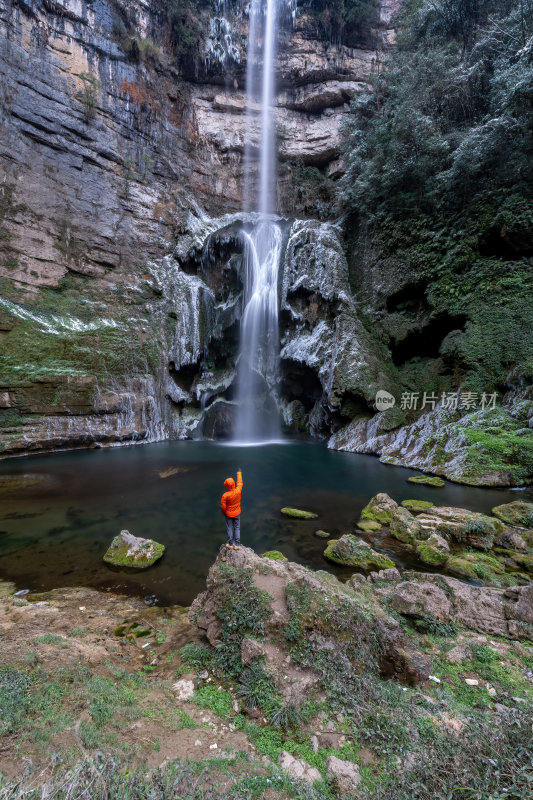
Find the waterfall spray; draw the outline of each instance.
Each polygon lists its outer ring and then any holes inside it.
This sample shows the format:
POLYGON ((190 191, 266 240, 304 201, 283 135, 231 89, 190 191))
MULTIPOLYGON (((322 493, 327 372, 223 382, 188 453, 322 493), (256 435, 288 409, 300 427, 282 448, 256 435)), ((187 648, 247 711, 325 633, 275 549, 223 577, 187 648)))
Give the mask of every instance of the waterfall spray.
POLYGON ((279 360, 278 303, 277 295, 279 264, 281 253, 281 231, 273 217, 276 207, 274 92, 279 0, 251 0, 247 60, 247 88, 244 205, 245 209, 259 211, 259 221, 251 232, 244 234, 244 309, 241 327, 241 341, 238 369, 238 408, 235 440, 245 443, 276 440, 280 437, 279 418, 275 397, 279 360), (259 192, 252 191, 254 165, 259 162, 259 192), (259 127, 257 123, 257 107, 260 102, 259 127))

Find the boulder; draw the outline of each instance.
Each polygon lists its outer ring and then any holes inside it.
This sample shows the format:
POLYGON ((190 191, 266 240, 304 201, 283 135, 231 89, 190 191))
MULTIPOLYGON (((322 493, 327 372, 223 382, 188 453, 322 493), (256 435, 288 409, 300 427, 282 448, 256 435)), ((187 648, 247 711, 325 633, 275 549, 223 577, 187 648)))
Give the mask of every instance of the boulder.
POLYGON ((527 527, 533 526, 533 503, 521 501, 514 501, 514 502, 503 504, 495 507, 491 510, 494 515, 510 525, 515 525, 527 527))
POLYGON ((194 684, 192 680, 182 679, 173 684, 174 691, 175 689, 177 699, 181 701, 187 700, 191 698, 194 694, 194 684))
POLYGON ((407 616, 418 618, 432 617, 437 620, 447 623, 451 617, 451 604, 445 592, 440 587, 428 582, 404 581, 396 586, 391 598, 391 608, 407 616))
POLYGON ((302 780, 311 784, 317 781, 321 780, 322 776, 318 769, 310 765, 302 759, 297 759, 292 755, 286 751, 282 751, 279 762, 282 769, 293 778, 302 780))
POLYGON ((393 537, 402 542, 409 543, 420 537, 422 532, 420 523, 405 507, 396 506, 393 510, 390 525, 390 531, 393 537))
POLYGON ((370 577, 373 582, 384 581, 391 581, 397 583, 401 582, 401 575, 398 569, 394 568, 387 568, 389 569, 384 569, 377 572, 373 572, 370 577))
POLYGON ((416 547, 416 553, 423 562, 429 565, 436 566, 444 564, 448 559, 450 555, 450 549, 447 541, 437 533, 433 533, 427 540, 417 542, 416 547))
POLYGON ((336 563, 347 566, 353 566, 365 569, 373 569, 394 568, 394 562, 389 558, 383 554, 379 553, 361 539, 350 534, 342 536, 340 540, 330 540, 324 554, 326 558, 336 563))
MULTIPOLYGON (((427 594, 427 589, 422 593, 414 585, 427 587, 428 583, 439 590, 438 598, 443 595, 448 599, 450 619, 456 623, 479 633, 521 640, 533 641, 533 585, 511 587, 506 589, 475 586, 448 576, 414 572, 406 572, 403 577, 409 579, 395 588, 395 594, 401 589, 397 601, 392 600, 392 607, 408 615, 416 616, 416 600, 420 603, 421 616, 425 616, 423 599, 427 594)), ((432 611, 430 603, 425 603, 425 609, 432 611)))
POLYGON ((392 512, 398 505, 390 496, 385 493, 379 493, 373 497, 361 512, 361 516, 363 520, 375 520, 386 524, 390 522, 392 518, 392 512))
POLYGON ((528 545, 524 538, 516 531, 506 527, 494 540, 494 544, 499 547, 524 553, 526 553, 528 549, 528 545))
POLYGON ((303 510, 290 507, 285 507, 281 509, 281 513, 289 517, 296 519, 314 519, 318 517, 318 514, 311 512, 303 510))
POLYGON ((450 556, 446 566, 449 571, 467 578, 471 578, 482 582, 489 585, 508 585, 509 581, 506 571, 505 563, 503 558, 498 558, 492 553, 473 552, 466 550, 456 552, 450 556))
POLYGON ((138 569, 144 569, 150 566, 163 556, 165 549, 164 545, 149 539, 134 536, 124 529, 119 535, 114 538, 109 548, 103 556, 104 561, 115 566, 123 566, 132 567, 138 569))
POLYGON ((436 531, 456 541, 477 549, 486 550, 490 549, 493 545, 495 537, 503 531, 504 527, 503 523, 497 518, 460 508, 452 507, 435 507, 429 512, 420 514, 417 518, 423 531, 431 532, 436 531))
POLYGON ((361 779, 358 766, 351 762, 342 760, 334 756, 329 756, 326 761, 326 768, 328 777, 335 785, 341 798, 353 798, 361 779))

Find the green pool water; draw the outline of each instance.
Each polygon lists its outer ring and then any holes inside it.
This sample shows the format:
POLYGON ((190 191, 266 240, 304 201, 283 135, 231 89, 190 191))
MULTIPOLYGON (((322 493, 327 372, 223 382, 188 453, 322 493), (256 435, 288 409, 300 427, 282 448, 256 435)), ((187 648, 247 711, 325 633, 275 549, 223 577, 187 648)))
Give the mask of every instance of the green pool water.
MULTIPOLYGON (((406 483, 413 470, 383 465, 374 457, 330 451, 321 444, 305 442, 241 448, 207 442, 167 442, 147 445, 72 452, 8 460, 0 463, 0 578, 14 580, 18 588, 40 591, 58 587, 82 585, 139 595, 162 603, 188 604, 205 586, 206 574, 225 538, 225 523, 218 507, 224 479, 241 467, 244 475, 241 528, 242 542, 260 553, 273 549, 281 550, 288 558, 318 569, 327 569, 342 577, 352 573, 323 560, 326 542, 312 535, 319 528, 337 536, 353 531, 361 509, 376 492, 385 491, 396 500, 415 498, 487 512, 496 504, 531 496, 531 492, 468 488, 450 483, 440 490, 406 483), (111 540, 121 529, 162 542, 167 548, 163 559, 147 571, 136 573, 112 570, 101 559, 111 540), (282 506, 293 506, 317 512, 319 519, 307 521, 291 520, 280 515, 282 506), (15 489, 7 488, 7 476, 21 477, 15 489), (32 476, 25 487, 22 476, 32 476)), ((390 556, 402 567, 428 568, 404 555, 393 539, 364 537, 390 556)))

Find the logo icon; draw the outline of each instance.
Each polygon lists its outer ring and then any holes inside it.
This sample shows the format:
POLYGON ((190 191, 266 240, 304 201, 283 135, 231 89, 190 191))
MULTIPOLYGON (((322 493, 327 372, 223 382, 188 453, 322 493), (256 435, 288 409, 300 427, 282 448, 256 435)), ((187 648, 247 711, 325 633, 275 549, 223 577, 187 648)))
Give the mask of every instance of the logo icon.
POLYGON ((396 401, 393 395, 388 392, 384 390, 379 390, 376 394, 375 401, 375 405, 378 411, 384 411, 394 406, 396 401))

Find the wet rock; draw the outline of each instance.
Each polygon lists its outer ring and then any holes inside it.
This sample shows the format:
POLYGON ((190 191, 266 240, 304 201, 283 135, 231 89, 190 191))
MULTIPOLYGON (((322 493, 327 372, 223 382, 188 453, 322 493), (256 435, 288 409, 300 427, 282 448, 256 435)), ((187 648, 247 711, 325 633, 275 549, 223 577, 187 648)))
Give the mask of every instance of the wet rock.
POLYGON ((376 551, 369 545, 358 537, 348 534, 343 536, 338 540, 330 540, 324 554, 325 558, 342 565, 359 567, 363 569, 368 569, 375 568, 379 569, 388 568, 394 568, 394 562, 386 556, 376 551))
POLYGON ((143 569, 150 566, 163 556, 165 546, 152 540, 134 536, 124 529, 118 536, 114 538, 109 548, 103 556, 104 561, 115 566, 122 566, 133 567, 137 569, 143 569))
POLYGON ((391 598, 391 607, 403 614, 417 618, 431 617, 442 622, 448 622, 451 617, 451 604, 443 589, 431 583, 405 581, 396 586, 391 598))
POLYGON ((418 519, 411 514, 406 508, 396 506, 393 510, 390 523, 390 531, 392 536, 401 542, 408 543, 412 542, 416 539, 421 537, 422 528, 418 519))
POLYGON ((314 531, 314 535, 319 538, 324 539, 330 538, 331 534, 325 531, 321 530, 314 531))
POLYGON ((361 780, 358 766, 354 763, 342 760, 334 756, 329 756, 326 761, 326 767, 328 778, 335 784, 341 798, 352 798, 361 780))
POLYGON ((392 520, 393 512, 399 505, 385 493, 380 493, 373 497, 361 512, 361 516, 363 520, 375 520, 387 524, 392 520))
POLYGON ((533 503, 521 501, 516 501, 504 504, 497 506, 492 509, 493 514, 505 522, 511 525, 516 525, 526 527, 533 526, 533 503))
POLYGON ((435 566, 439 566, 445 563, 448 559, 450 555, 450 548, 447 541, 437 533, 433 533, 427 540, 423 541, 417 542, 416 547, 416 553, 423 562, 429 565, 435 566))
POLYGON ((494 544, 501 548, 517 551, 522 553, 526 553, 528 549, 528 545, 523 536, 513 529, 506 528, 495 537, 494 544))

